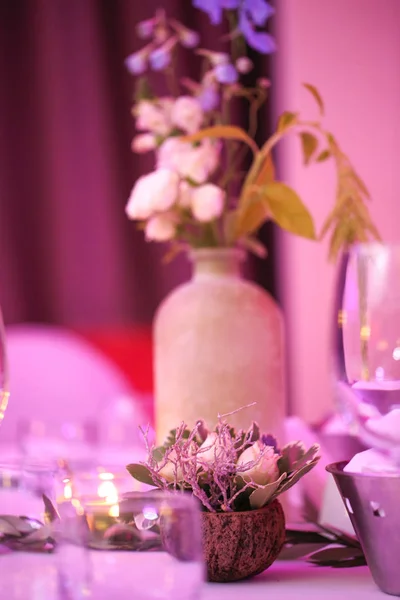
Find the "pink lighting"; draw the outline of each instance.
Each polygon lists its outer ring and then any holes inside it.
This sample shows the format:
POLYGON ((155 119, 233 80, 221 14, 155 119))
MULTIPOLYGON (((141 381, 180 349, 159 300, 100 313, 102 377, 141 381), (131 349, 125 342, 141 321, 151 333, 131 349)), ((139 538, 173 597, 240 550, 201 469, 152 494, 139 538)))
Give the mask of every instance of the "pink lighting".
MULTIPOLYGON (((400 125, 400 2, 396 0, 337 0, 333 1, 307 0, 298 1, 280 0, 275 21, 279 49, 274 77, 279 89, 276 99, 276 113, 287 107, 311 114, 314 107, 301 87, 301 82, 312 82, 320 91, 326 103, 326 123, 336 134, 369 188, 372 196, 371 213, 385 241, 399 241, 399 222, 398 176, 400 125)), ((280 239, 282 262, 279 272, 282 276, 280 282, 286 308, 291 410, 309 421, 319 421, 333 406, 329 357, 329 349, 335 267, 327 264, 327 245, 316 244, 281 234, 280 239)), ((322 221, 334 199, 334 168, 328 164, 306 169, 301 164, 299 147, 290 141, 281 156, 282 175, 306 199, 320 229, 322 221)))

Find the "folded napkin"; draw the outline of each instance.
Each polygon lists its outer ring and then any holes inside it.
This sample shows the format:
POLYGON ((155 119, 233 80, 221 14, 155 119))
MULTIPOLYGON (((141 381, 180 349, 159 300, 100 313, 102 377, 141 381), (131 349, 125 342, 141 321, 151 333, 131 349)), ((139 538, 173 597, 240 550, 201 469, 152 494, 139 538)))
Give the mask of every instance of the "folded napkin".
POLYGON ((385 476, 387 475, 400 474, 400 468, 393 458, 374 449, 369 449, 355 455, 343 469, 345 472, 354 473, 364 473, 385 476))
POLYGON ((400 408, 395 408, 383 416, 376 416, 368 419, 365 424, 365 428, 369 431, 392 444, 400 445, 400 408))

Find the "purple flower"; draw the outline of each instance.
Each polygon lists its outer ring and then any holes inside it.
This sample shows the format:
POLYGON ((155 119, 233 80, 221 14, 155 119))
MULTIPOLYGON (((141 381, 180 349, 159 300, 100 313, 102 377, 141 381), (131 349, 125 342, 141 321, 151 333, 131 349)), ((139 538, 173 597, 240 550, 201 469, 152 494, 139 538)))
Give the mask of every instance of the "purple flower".
POLYGON ((220 101, 220 97, 217 90, 214 86, 205 86, 197 97, 197 98, 204 112, 208 112, 214 110, 218 107, 220 101))
POLYGON ((193 0, 193 6, 207 13, 209 17, 212 24, 217 25, 221 23, 222 19, 222 0, 193 0))
POLYGON ((220 0, 220 6, 225 9, 232 10, 239 8, 240 5, 242 0, 220 0))
POLYGON ((280 452, 277 446, 277 440, 270 434, 263 434, 261 438, 261 442, 266 446, 270 446, 270 447, 274 448, 275 453, 280 453, 280 452))
MULTIPOLYGON (((255 29, 255 23, 249 18, 249 14, 244 7, 240 12, 239 17, 239 28, 246 40, 249 46, 263 54, 268 54, 273 53, 276 49, 276 44, 274 38, 266 32, 260 32, 255 29)), ((248 0, 250 3, 252 0, 248 0)))
POLYGON ((213 25, 219 25, 222 20, 223 10, 225 9, 238 11, 239 22, 238 27, 245 38, 249 46, 263 54, 270 54, 276 50, 276 45, 272 36, 265 32, 259 31, 256 28, 264 27, 267 21, 274 13, 274 9, 267 0, 193 0, 193 6, 207 13, 213 25))
POLYGON ((275 12, 273 7, 265 0, 243 0, 243 6, 242 11, 246 11, 255 25, 260 26, 264 26, 268 18, 272 16, 275 12))
POLYGON ((184 46, 188 48, 192 48, 197 47, 200 41, 200 37, 198 33, 194 31, 190 30, 186 30, 185 32, 180 35, 180 43, 184 46))
POLYGON ((171 59, 171 55, 169 51, 162 47, 155 49, 149 56, 151 68, 155 71, 160 71, 166 68, 170 63, 171 59))
POLYGON ((145 72, 147 68, 147 53, 141 51, 137 51, 139 52, 134 53, 127 57, 125 61, 125 65, 127 69, 131 74, 136 75, 141 74, 145 72))
POLYGON ((145 39, 151 37, 152 34, 154 30, 155 19, 149 19, 140 22, 137 24, 136 29, 137 34, 140 38, 145 39))
POLYGON ((214 72, 215 77, 220 83, 225 84, 232 84, 238 82, 238 73, 234 66, 230 63, 226 64, 220 64, 215 67, 214 72))

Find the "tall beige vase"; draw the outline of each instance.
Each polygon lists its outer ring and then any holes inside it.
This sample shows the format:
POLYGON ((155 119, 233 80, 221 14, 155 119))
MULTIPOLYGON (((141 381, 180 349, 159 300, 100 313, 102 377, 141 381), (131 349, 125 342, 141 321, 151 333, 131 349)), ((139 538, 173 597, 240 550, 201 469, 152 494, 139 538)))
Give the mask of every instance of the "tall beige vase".
POLYGON ((183 421, 192 428, 201 417, 212 427, 216 424, 218 414, 230 413, 255 401, 253 406, 235 414, 228 420, 234 427, 247 428, 253 419, 258 422, 263 432, 273 434, 283 442, 283 421, 285 413, 284 335, 282 314, 274 299, 262 288, 242 278, 241 269, 246 254, 240 249, 195 249, 191 254, 193 265, 193 277, 189 282, 178 287, 160 305, 154 324, 154 354, 156 425, 157 442, 163 443, 169 431, 183 421))

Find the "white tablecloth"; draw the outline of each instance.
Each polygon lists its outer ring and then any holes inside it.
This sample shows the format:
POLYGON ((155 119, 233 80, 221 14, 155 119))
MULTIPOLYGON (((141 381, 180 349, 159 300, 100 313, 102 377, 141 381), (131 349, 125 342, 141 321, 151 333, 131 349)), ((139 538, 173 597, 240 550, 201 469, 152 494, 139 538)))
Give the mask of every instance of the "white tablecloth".
MULTIPOLYGON (((278 561, 264 573, 251 580, 229 584, 205 584, 201 600, 303 600, 381 600, 389 597, 378 590, 373 581, 367 567, 358 567, 347 569, 335 569, 324 567, 318 567, 299 561, 278 561)), ((54 556, 48 558, 45 569, 40 555, 16 553, 4 560, 5 556, 0 556, 0 575, 3 568, 7 570, 7 577, 14 572, 18 585, 12 595, 4 595, 4 588, 0 577, 0 600, 59 600, 56 583, 54 556), (41 575, 40 581, 28 594, 26 582, 30 581, 33 573, 37 574, 40 569, 41 575)), ((131 590, 127 589, 127 598, 133 598, 131 590)))
POLYGON ((252 580, 230 584, 206 584, 202 600, 316 600, 381 600, 390 598, 378 589, 373 581, 368 568, 364 567, 345 568, 335 569, 327 567, 319 567, 298 561, 277 561, 266 571, 252 580))

